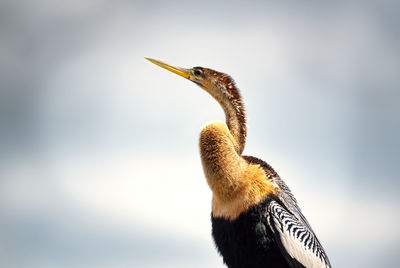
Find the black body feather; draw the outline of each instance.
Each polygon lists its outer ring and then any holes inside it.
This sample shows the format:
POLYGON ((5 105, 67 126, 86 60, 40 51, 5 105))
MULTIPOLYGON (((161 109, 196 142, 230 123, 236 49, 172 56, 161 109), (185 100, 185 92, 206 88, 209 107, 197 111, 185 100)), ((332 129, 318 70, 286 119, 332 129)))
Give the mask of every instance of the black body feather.
POLYGON ((253 207, 247 212, 242 214, 236 219, 231 221, 220 218, 216 218, 212 217, 212 233, 215 243, 225 262, 229 268, 263 268, 272 267, 290 268, 280 250, 275 240, 272 232, 267 224, 267 210, 268 204, 273 199, 270 197, 258 205, 253 207))

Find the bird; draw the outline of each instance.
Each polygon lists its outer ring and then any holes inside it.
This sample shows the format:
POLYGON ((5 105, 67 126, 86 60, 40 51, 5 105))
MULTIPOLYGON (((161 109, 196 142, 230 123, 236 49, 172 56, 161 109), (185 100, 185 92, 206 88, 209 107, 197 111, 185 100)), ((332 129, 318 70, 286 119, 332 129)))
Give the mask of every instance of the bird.
POLYGON ((216 247, 222 257, 225 264, 230 268, 287 268, 330 268, 331 264, 325 251, 302 212, 296 199, 289 188, 272 167, 261 159, 251 156, 242 155, 245 146, 247 133, 245 107, 240 93, 234 81, 229 75, 204 67, 195 67, 188 69, 173 66, 151 58, 144 58, 151 62, 191 81, 210 94, 221 106, 225 115, 225 122, 215 121, 208 124, 200 131, 199 143, 201 160, 205 177, 212 192, 211 216, 212 236, 216 247))

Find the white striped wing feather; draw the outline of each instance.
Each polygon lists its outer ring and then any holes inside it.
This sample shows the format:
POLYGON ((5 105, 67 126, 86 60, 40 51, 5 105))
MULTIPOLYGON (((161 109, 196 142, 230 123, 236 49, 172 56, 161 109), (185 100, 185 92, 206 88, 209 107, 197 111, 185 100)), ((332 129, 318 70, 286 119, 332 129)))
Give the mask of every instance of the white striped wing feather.
POLYGON ((301 221, 299 220, 276 201, 271 201, 268 207, 268 224, 273 232, 279 246, 283 254, 291 265, 293 267, 322 268, 329 268, 331 267, 323 249, 315 235, 311 229, 301 221))

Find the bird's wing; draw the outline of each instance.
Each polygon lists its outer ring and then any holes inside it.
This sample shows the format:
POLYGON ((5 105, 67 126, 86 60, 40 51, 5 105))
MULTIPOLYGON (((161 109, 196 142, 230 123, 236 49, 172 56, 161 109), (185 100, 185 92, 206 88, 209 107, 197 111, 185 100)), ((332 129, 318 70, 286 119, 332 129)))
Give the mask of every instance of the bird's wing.
POLYGON ((267 219, 269 227, 273 232, 276 240, 283 254, 289 263, 294 268, 330 268, 331 266, 328 258, 323 248, 314 233, 311 227, 298 206, 297 201, 287 185, 279 176, 270 165, 258 158, 250 156, 243 156, 248 162, 260 165, 264 170, 268 179, 280 189, 275 196, 276 200, 272 200, 267 207, 267 219))
POLYGON ((272 200, 269 204, 267 210, 267 218, 268 224, 274 235, 276 241, 283 254, 290 265, 294 268, 329 268, 331 267, 328 259, 321 245, 310 227, 291 213, 279 202, 272 200))

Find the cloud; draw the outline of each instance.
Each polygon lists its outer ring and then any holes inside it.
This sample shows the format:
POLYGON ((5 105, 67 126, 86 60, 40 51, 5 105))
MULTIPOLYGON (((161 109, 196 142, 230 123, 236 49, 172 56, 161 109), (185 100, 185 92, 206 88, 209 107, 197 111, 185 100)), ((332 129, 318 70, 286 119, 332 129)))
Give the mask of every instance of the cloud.
POLYGON ((183 250, 192 257, 223 265, 211 245, 209 215, 211 195, 203 177, 197 150, 198 129, 208 120, 223 119, 222 111, 210 97, 194 85, 146 62, 142 57, 150 56, 184 67, 203 65, 229 73, 235 78, 248 104, 249 138, 245 153, 259 156, 271 163, 292 188, 307 216, 324 244, 333 263, 345 267, 372 267, 387 257, 387 267, 395 260, 390 248, 399 248, 399 233, 394 232, 399 215, 395 206, 398 202, 397 162, 399 147, 398 88, 399 40, 395 2, 380 3, 371 1, 361 4, 350 1, 328 4, 274 4, 258 2, 246 6, 237 0, 228 5, 204 1, 201 6, 185 2, 154 3, 117 1, 111 4, 107 2, 19 2, 2 2, 0 26, 3 38, 0 47, 0 123, 1 211, 7 224, 0 229, 13 242, 7 252, 12 261, 20 259, 31 260, 29 266, 83 266, 93 264, 95 256, 104 256, 95 264, 116 267, 119 261, 156 265, 151 259, 161 260, 170 253, 172 266, 187 264, 187 259, 172 254, 183 250), (147 254, 157 241, 157 255, 147 254), (178 241, 164 252, 169 240, 178 241), (203 253, 203 246, 212 252, 203 253), (380 227, 384 218, 386 228, 380 227), (177 221, 178 215, 186 220, 177 221), (46 254, 53 250, 53 257, 46 254))

